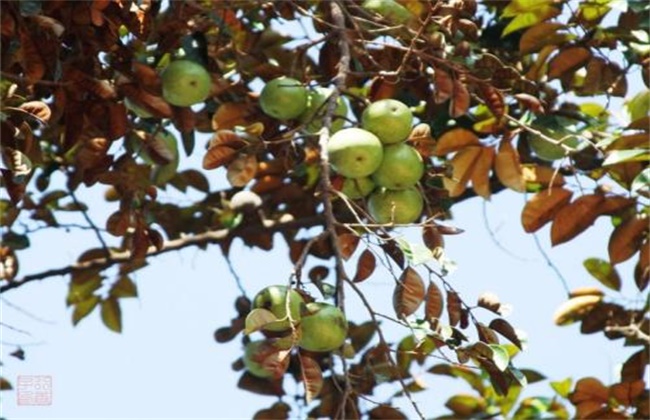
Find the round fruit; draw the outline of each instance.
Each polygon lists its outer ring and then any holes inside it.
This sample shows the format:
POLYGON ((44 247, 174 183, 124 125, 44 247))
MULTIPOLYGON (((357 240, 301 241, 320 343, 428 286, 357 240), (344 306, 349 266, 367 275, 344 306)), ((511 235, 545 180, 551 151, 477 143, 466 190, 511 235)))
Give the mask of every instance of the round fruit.
POLYGON ((272 343, 267 340, 261 340, 257 341, 252 341, 247 344, 244 351, 243 361, 244 365, 248 372, 255 376, 262 378, 269 378, 275 376, 275 372, 269 369, 264 367, 264 361, 278 351, 278 349, 274 347, 272 343))
MULTIPOLYGON (((332 93, 332 90, 324 87, 318 87, 308 92, 307 106, 304 112, 298 117, 301 123, 308 123, 304 130, 310 133, 316 133, 322 128, 323 124, 322 119, 327 107, 327 100, 332 93)), ((348 108, 344 100, 339 96, 337 99, 337 105, 333 116, 332 117, 331 132, 335 132, 340 130, 346 122, 346 117, 348 112, 348 108)))
POLYGON ((359 178, 368 176, 374 172, 380 165, 383 157, 383 148, 381 142, 376 136, 368 131, 358 128, 348 128, 337 132, 330 139, 328 145, 329 160, 334 170, 345 177, 352 178, 359 178))
POLYGON ((287 298, 289 299, 289 303, 291 319, 295 323, 300 320, 301 310, 301 305, 305 302, 300 294, 294 290, 281 285, 267 286, 255 296, 253 300, 253 308, 262 308, 271 311, 278 319, 278 321, 265 325, 264 329, 270 331, 283 331, 291 328, 291 322, 287 314, 287 298))
POLYGON ((372 178, 377 185, 383 187, 390 189, 404 189, 414 186, 422 176, 424 172, 424 164, 422 158, 416 149, 406 144, 403 143, 386 146, 384 149, 384 154, 382 162, 378 169, 372 174, 372 178))
POLYGON ((377 135, 381 142, 387 144, 397 143, 405 140, 410 134, 413 121, 413 115, 410 109, 402 102, 392 99, 384 99, 372 103, 363 112, 361 119, 361 124, 363 128, 377 135))
POLYGON ((422 212, 424 204, 423 199, 419 191, 412 187, 408 189, 398 190, 389 190, 385 189, 377 190, 371 194, 368 200, 368 210, 373 219, 378 223, 386 224, 384 223, 406 224, 414 222, 419 218, 422 212))
POLYGON ((308 91, 298 80, 283 76, 272 80, 267 83, 262 90, 259 97, 259 103, 264 113, 276 119, 282 120, 295 118, 302 114, 307 107, 308 91))
POLYGON ((161 75, 162 85, 162 93, 165 100, 169 103, 176 106, 185 107, 204 101, 208 96, 210 92, 212 83, 210 75, 204 67, 197 63, 187 60, 178 60, 169 64, 164 70, 161 75))
POLYGON ((299 342, 299 346, 308 351, 321 352, 327 352, 332 351, 340 347, 344 342, 347 335, 348 324, 345 316, 339 308, 333 305, 325 303, 314 302, 306 305, 307 313, 302 319, 301 324, 301 337, 299 342))
POLYGON ((365 177, 361 178, 346 178, 343 182, 341 192, 347 196, 348 198, 353 200, 363 198, 367 196, 374 190, 376 185, 370 177, 365 177))
POLYGON ((394 0, 365 0, 362 4, 362 8, 370 12, 373 12, 378 14, 388 21, 394 24, 401 25, 406 24, 413 16, 409 10, 394 0))

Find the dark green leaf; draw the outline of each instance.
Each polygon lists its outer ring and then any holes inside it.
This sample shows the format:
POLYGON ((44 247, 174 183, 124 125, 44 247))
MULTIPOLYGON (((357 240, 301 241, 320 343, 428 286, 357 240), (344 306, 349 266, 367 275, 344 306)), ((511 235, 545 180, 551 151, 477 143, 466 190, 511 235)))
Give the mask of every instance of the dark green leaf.
POLYGON ((111 330, 120 333, 122 329, 121 309, 118 300, 115 298, 109 298, 102 301, 101 304, 101 314, 102 320, 106 326, 111 330))
POLYGON ((611 289, 618 291, 621 289, 621 280, 619 275, 615 268, 608 262, 604 260, 596 258, 589 258, 582 263, 589 273, 602 284, 611 289))

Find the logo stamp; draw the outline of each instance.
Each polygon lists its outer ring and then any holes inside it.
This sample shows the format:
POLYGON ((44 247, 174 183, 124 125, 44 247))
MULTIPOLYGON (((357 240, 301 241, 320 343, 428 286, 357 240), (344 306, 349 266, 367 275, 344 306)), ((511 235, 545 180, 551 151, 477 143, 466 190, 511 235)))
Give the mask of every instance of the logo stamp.
POLYGON ((16 390, 17 400, 17 405, 30 406, 47 406, 52 405, 52 376, 46 375, 19 375, 17 378, 16 390))

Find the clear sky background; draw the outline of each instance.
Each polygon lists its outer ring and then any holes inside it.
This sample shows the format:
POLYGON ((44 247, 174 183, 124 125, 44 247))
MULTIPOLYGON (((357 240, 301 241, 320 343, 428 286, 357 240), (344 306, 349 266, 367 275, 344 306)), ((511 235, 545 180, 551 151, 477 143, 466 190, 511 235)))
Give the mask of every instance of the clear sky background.
MULTIPOLYGON (((15 384, 18 375, 51 375, 53 380, 53 405, 45 407, 16 406, 16 392, 1 393, 0 416, 12 419, 199 419, 250 418, 259 409, 270 406, 276 398, 253 395, 235 387, 241 373, 232 371, 231 364, 242 354, 239 338, 227 344, 217 344, 212 337, 216 328, 227 325, 235 313, 233 302, 240 292, 217 246, 204 251, 192 248, 152 259, 150 266, 134 273, 140 297, 122 300, 123 333, 116 334, 103 327, 97 310, 76 327, 71 326, 71 309, 65 306, 68 278, 57 277, 35 282, 1 296, 0 307, 2 322, 30 333, 23 333, 1 326, 2 375, 15 384), (8 356, 17 343, 27 352, 25 362, 8 356)), ((553 311, 567 298, 563 286, 534 243, 534 237, 524 233, 519 220, 525 196, 504 191, 485 204, 479 197, 454 206, 455 225, 465 230, 464 234, 446 238, 447 253, 460 267, 448 279, 468 302, 475 302, 480 292, 491 291, 515 306, 509 321, 529 334, 529 349, 515 359, 516 366, 536 369, 554 380, 595 376, 607 383, 615 381, 617 368, 631 352, 599 335, 580 336, 577 325, 559 328, 552 324, 553 311)), ((607 240, 612 228, 607 219, 601 217, 594 226, 571 242, 550 250, 549 226, 538 232, 539 242, 572 288, 598 285, 581 266, 586 257, 607 258, 607 240)), ((75 230, 69 233, 41 231, 32 236, 32 248, 19 254, 23 275, 73 263, 82 251, 98 243, 92 232, 75 230)), ((250 297, 266 285, 286 283, 292 270, 284 241, 277 235, 272 253, 252 251, 237 241, 231 250, 232 262, 250 297)), ((423 373, 422 377, 431 388, 413 396, 428 417, 444 413, 443 402, 455 392, 471 390, 459 381, 423 373)), ((394 283, 389 274, 379 270, 360 287, 379 311, 392 315, 391 299, 394 283)), ((102 191, 79 193, 92 208, 92 218, 100 225, 118 204, 103 202, 102 191)), ((360 323, 369 318, 352 292, 348 292, 349 318, 360 323)), ((200 168, 201 148, 208 138, 197 135, 197 153, 183 161, 183 166, 200 168)), ((552 395, 548 382, 530 386, 524 395, 552 395)), ((223 169, 207 173, 213 189, 225 185, 223 169)), ((384 322, 389 339, 395 342, 409 333, 384 322)), ((633 268, 629 262, 618 269, 625 279, 629 279, 633 268)), ((631 286, 620 296, 639 297, 631 286)), ((410 418, 414 413, 407 403, 401 405, 410 418)), ((386 396, 398 390, 383 388, 378 391, 386 396)), ((80 214, 67 221, 83 223, 80 214)), ((294 384, 286 381, 286 389, 293 392, 294 384)), ((404 233, 414 239, 417 231, 404 233)), ((351 273, 355 270, 353 261, 348 265, 351 273)))

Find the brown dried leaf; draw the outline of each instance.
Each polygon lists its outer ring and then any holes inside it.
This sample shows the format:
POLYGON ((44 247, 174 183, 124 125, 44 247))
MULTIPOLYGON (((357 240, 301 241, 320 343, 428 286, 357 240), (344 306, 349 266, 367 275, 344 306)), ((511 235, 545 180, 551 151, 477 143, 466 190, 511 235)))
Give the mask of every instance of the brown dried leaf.
POLYGON ((414 127, 409 136, 408 140, 423 157, 427 157, 434 156, 437 144, 431 135, 431 130, 429 125, 425 123, 420 123, 414 127))
POLYGON ((25 77, 26 80, 31 84, 41 80, 45 74, 46 70, 46 65, 40 53, 36 42, 32 38, 30 33, 24 28, 20 33, 20 47, 22 66, 25 77))
POLYGON ((408 418, 398 409, 392 406, 383 404, 377 406, 368 412, 368 420, 405 420, 408 418))
POLYGON ((497 295, 491 292, 484 292, 479 296, 477 304, 478 306, 488 310, 496 314, 500 314, 501 303, 497 295))
POLYGON ((425 315, 425 319, 430 322, 434 319, 439 319, 442 314, 444 305, 444 301, 442 292, 438 286, 434 282, 429 282, 429 287, 428 285, 426 296, 425 315))
POLYGON ((621 196, 606 196, 602 203, 600 204, 598 209, 598 213, 602 215, 615 215, 637 203, 635 199, 621 196))
POLYGON ((305 354, 299 353, 298 355, 301 368, 301 376, 305 389, 305 397, 307 404, 314 400, 320 393, 323 387, 323 377, 321 369, 317 361, 305 354))
POLYGON ((367 249, 362 252, 357 261, 357 270, 355 275, 353 279, 353 282, 357 283, 365 280, 371 276, 375 269, 376 265, 376 259, 374 254, 371 250, 367 249))
POLYGON ((348 260, 354 253, 360 241, 360 237, 357 235, 349 233, 345 233, 337 236, 337 241, 339 249, 344 260, 348 260))
POLYGON ((29 101, 21 104, 19 108, 32 115, 44 123, 48 122, 51 116, 51 111, 48 105, 43 102, 39 101, 29 101))
POLYGON ((479 322, 478 321, 475 325, 478 334, 479 340, 485 343, 490 344, 499 344, 499 340, 495 332, 490 328, 479 322))
POLYGON ((548 75, 549 79, 559 78, 566 73, 574 71, 586 64, 592 55, 590 50, 584 47, 572 46, 562 50, 549 62, 548 75))
POLYGON ((443 181, 445 188, 448 190, 451 197, 455 197, 459 196, 465 191, 468 182, 472 175, 476 163, 481 156, 483 147, 481 146, 468 146, 457 153, 452 159, 450 163, 453 169, 452 174, 452 178, 444 177, 443 181))
POLYGON ((224 130, 215 133, 215 137, 211 140, 209 148, 203 158, 203 169, 209 170, 214 169, 227 164, 234 160, 240 148, 246 144, 233 132, 224 130))
POLYGON ((643 379, 645 374, 646 366, 648 365, 649 359, 648 349, 647 347, 640 350, 629 357, 623 365, 621 371, 621 380, 627 382, 643 379))
POLYGON ((649 227, 648 217, 642 215, 635 215, 622 223, 614 229, 609 240, 608 251, 611 264, 617 264, 627 260, 633 256, 638 251, 647 235, 649 227))
POLYGON ((212 119, 212 126, 213 130, 230 130, 237 126, 246 126, 251 122, 247 119, 251 115, 250 105, 246 103, 227 102, 219 106, 212 119))
POLYGON ((518 93, 512 96, 525 108, 531 111, 536 114, 543 113, 545 109, 540 99, 535 96, 525 93, 518 93))
POLYGON ((470 146, 480 146, 479 140, 476 134, 469 130, 462 128, 456 128, 445 132, 438 140, 435 149, 435 156, 444 156, 450 153, 455 152, 470 146))
POLYGON ((489 327, 493 330, 497 332, 507 339, 520 349, 523 349, 522 343, 515 330, 505 319, 500 318, 496 318, 490 322, 489 327))
POLYGON ((534 184, 546 187, 550 186, 555 187, 563 185, 565 183, 563 175, 551 167, 534 164, 528 165, 522 165, 522 171, 524 182, 527 184, 534 184))
POLYGON ((594 223, 599 214, 597 210, 600 203, 604 200, 604 196, 600 194, 588 194, 580 197, 573 202, 561 208, 554 217, 551 229, 551 242, 553 246, 569 241, 581 233, 594 223))
POLYGON ((436 249, 440 248, 444 248, 444 238, 437 226, 427 225, 423 227, 423 241, 426 246, 433 252, 437 252, 436 249))
POLYGON ((479 86, 481 95, 484 100, 486 105, 494 116, 499 120, 505 114, 506 108, 505 100, 503 95, 501 91, 492 86, 488 84, 480 84, 479 86))
POLYGON ((517 150, 513 147, 511 142, 507 139, 503 139, 500 143, 499 150, 496 155, 494 168, 498 179, 502 184, 511 189, 518 192, 525 192, 525 185, 522 168, 517 150))
POLYGON ((394 291, 393 298, 393 307, 398 317, 406 317, 414 313, 424 301, 425 295, 425 287, 424 282, 418 272, 411 267, 407 267, 403 272, 394 291))
POLYGON ((240 154, 236 159, 229 164, 227 168, 227 179, 233 187, 245 187, 255 176, 258 165, 256 155, 240 154))
POLYGON ((386 253, 400 268, 404 268, 405 264, 405 257, 403 252, 399 246, 393 241, 389 241, 382 244, 381 247, 386 253))
POLYGON ((434 99, 435 103, 439 104, 444 102, 450 98, 454 92, 454 81, 448 73, 440 68, 436 68, 433 78, 434 86, 434 99))
POLYGON ((458 294, 455 291, 449 290, 447 292, 447 312, 449 319, 449 325, 453 327, 457 325, 460 322, 462 310, 462 303, 458 294))
POLYGON ((11 282, 16 276, 18 271, 18 260, 14 251, 14 250, 6 246, 0 246, 0 280, 7 281, 11 282))
POLYGON ((470 94, 466 86, 463 82, 456 78, 453 83, 454 83, 453 97, 451 99, 449 106, 449 115, 453 118, 457 118, 466 114, 470 104, 470 94))
POLYGON ((642 378, 637 380, 628 382, 623 382, 611 385, 609 388, 610 392, 610 396, 614 398, 619 403, 626 406, 630 406, 634 404, 635 400, 642 395, 645 389, 645 382, 642 378))
POLYGON ((557 30, 567 27, 565 24, 553 22, 541 22, 531 27, 524 32, 519 41, 519 52, 522 54, 527 54, 537 52, 543 47, 557 41, 560 41, 564 38, 558 38, 557 30))
POLYGON ((111 234, 115 236, 124 236, 128 230, 131 224, 131 216, 128 211, 124 211, 118 210, 109 216, 106 222, 106 230, 111 234))
POLYGON ((547 190, 541 191, 535 194, 526 204, 523 209, 521 219, 524 230, 528 233, 535 232, 554 218, 558 211, 569 203, 573 193, 570 191, 560 187, 554 187, 547 190))
POLYGON ((600 380, 592 377, 586 377, 577 381, 574 391, 570 394, 569 399, 574 405, 576 405, 586 401, 592 400, 601 403, 607 403, 609 396, 609 390, 604 386, 600 380))
POLYGON ((495 156, 495 150, 491 147, 481 147, 481 153, 474 165, 471 176, 471 180, 474 191, 480 196, 489 201, 491 195, 490 184, 490 176, 489 176, 495 156))
POLYGON ((286 395, 282 385, 282 378, 274 379, 260 378, 249 373, 250 372, 245 371, 238 381, 237 386, 239 388, 259 395, 280 396, 286 395))

